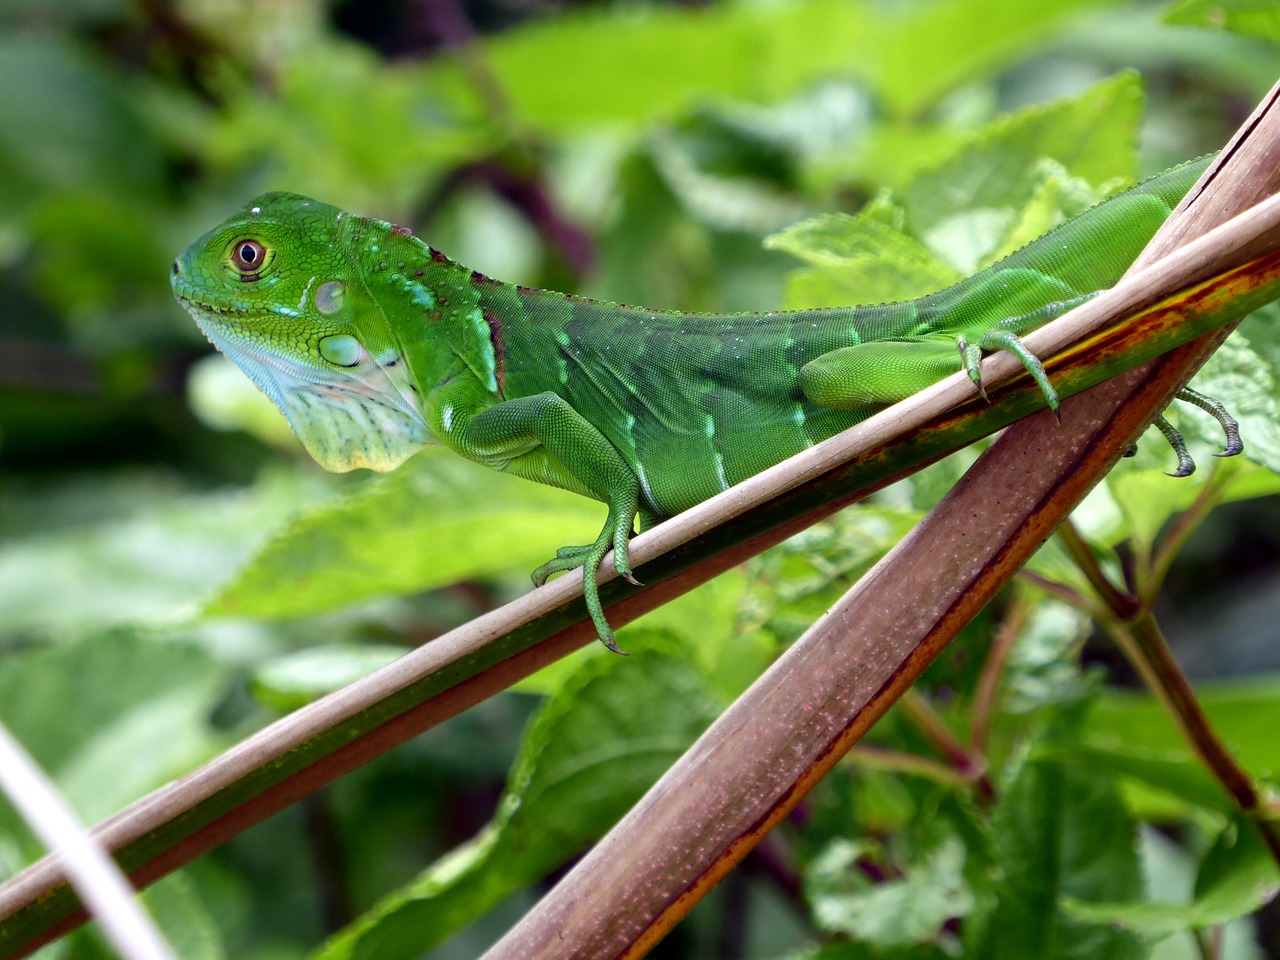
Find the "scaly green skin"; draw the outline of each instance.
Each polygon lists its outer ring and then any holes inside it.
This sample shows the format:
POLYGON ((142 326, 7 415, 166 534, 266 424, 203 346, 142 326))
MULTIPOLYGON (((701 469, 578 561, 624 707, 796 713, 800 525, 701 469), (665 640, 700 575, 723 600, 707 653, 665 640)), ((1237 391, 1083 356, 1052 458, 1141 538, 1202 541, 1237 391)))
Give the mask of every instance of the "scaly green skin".
POLYGON ((556 571, 583 566, 585 599, 602 642, 614 644, 597 595, 597 568, 611 546, 618 573, 630 580, 627 542, 637 513, 643 527, 669 517, 963 368, 976 381, 981 350, 1006 349, 1018 354, 1056 410, 1057 399, 1040 366, 1016 338, 1115 283, 1204 168, 1204 160, 1169 171, 1090 210, 973 277, 925 298, 895 304, 756 314, 693 314, 629 307, 500 283, 453 262, 401 228, 288 193, 265 194, 187 248, 173 264, 174 293, 209 337, 277 403, 310 453, 328 470, 391 469, 434 439, 487 466, 595 498, 609 505, 606 523, 594 544, 563 548, 533 575, 537 584, 556 571))

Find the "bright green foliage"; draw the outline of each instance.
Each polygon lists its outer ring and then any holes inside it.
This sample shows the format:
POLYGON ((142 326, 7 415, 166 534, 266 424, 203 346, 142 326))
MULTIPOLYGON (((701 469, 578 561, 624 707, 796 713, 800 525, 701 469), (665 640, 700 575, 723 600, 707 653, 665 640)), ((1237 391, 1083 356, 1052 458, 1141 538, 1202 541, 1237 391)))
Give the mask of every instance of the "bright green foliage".
POLYGON ((667 634, 636 631, 637 661, 646 664, 642 677, 628 671, 618 657, 583 661, 547 701, 527 730, 494 821, 471 842, 452 851, 408 885, 379 902, 362 919, 314 954, 315 960, 407 960, 450 935, 574 855, 615 822, 710 723, 724 706, 679 651, 680 643, 667 634))
POLYGON ((317 508, 296 523, 282 529, 210 599, 205 612, 215 615, 247 615, 275 619, 338 609, 359 600, 441 587, 508 566, 526 570, 541 559, 548 543, 576 528, 587 534, 599 517, 591 503, 559 491, 519 483, 434 451, 414 459, 402 469, 363 488, 357 495, 317 508), (515 545, 503 531, 515 528, 526 532, 515 545), (425 541, 434 545, 430 552, 420 549, 425 541))
POLYGON ((1166 22, 1173 24, 1190 24, 1223 28, 1248 36, 1260 37, 1275 43, 1280 43, 1280 9, 1271 3, 1260 3, 1255 0, 1182 0, 1172 6, 1165 16, 1166 22))
MULTIPOLYGON (((316 471, 267 399, 220 357, 192 364, 208 346, 174 306, 167 276, 174 251, 262 190, 291 190, 404 224, 483 273, 545 288, 708 313, 912 299, 974 274, 1129 182, 1218 148, 1276 77, 1265 8, 1193 2, 1135 7, 1102 0, 608 4, 522 20, 488 20, 549 5, 461 3, 479 31, 465 47, 408 46, 431 31, 396 18, 446 4, 14 2, 0 6, 0 715, 90 816, 103 815, 305 702, 529 588, 526 571, 557 543, 588 541, 600 528, 600 504, 440 454, 423 454, 384 478, 316 471)), ((953 642, 917 686, 917 703, 891 711, 773 837, 660 945, 665 957, 760 960, 938 960, 1001 955, 1190 957, 1225 924, 1223 960, 1253 960, 1274 931, 1257 907, 1277 886, 1253 833, 1150 695, 1113 690, 1115 656, 1086 611, 1017 582, 953 642), (988 774, 989 787, 968 778, 919 722, 920 704, 988 774), (1006 662, 992 658, 993 637, 1021 622, 1006 662)), ((180 957, 379 956, 477 957, 708 722, 954 485, 974 452, 960 453, 619 631, 628 660, 586 649, 373 762, 181 871, 145 895, 180 957)), ((1174 410, 1202 471, 1174 482, 1167 448, 1153 436, 1076 512, 1076 525, 1113 579, 1161 549, 1191 507, 1208 518, 1179 552, 1161 595, 1162 619, 1216 729, 1255 778, 1277 770, 1274 608, 1279 343, 1274 309, 1250 320, 1196 381, 1244 422, 1245 456, 1212 468, 1221 432, 1200 410, 1174 410), (1197 680, 1235 671, 1250 682, 1197 680)), ((1087 581, 1054 539, 1028 570, 1096 603, 1087 581)), ((40 851, 0 801, 0 876, 27 865, 40 851)), ((99 937, 85 931, 50 948, 51 957, 107 957, 99 937)))
POLYGON ((1012 777, 1001 783, 1000 803, 992 815, 993 857, 997 870, 992 892, 1000 904, 970 944, 975 956, 1036 956, 1062 958, 1139 957, 1145 953, 1140 938, 1097 921, 1080 922, 1064 910, 1063 896, 1088 902, 1138 897, 1142 889, 1138 858, 1136 824, 1122 802, 1118 788, 1107 780, 1087 777, 1065 764, 1030 761, 1012 764, 1012 777))
POLYGON ((965 852, 961 842, 954 836, 945 838, 918 863, 904 864, 904 878, 874 884, 858 871, 858 863, 874 852, 848 841, 834 841, 810 866, 808 896, 813 905, 815 923, 826 933, 845 935, 878 947, 900 949, 933 939, 940 927, 953 918, 964 918, 975 908, 975 899, 963 875, 965 852))
POLYGON ((1065 912, 1074 918, 1092 923, 1105 923, 1114 929, 1132 931, 1153 941, 1161 940, 1176 932, 1209 928, 1229 922, 1252 903, 1260 906, 1273 896, 1280 877, 1277 867, 1252 825, 1237 818, 1228 822, 1204 856, 1197 873, 1193 899, 1188 903, 1163 903, 1149 902, 1126 904, 1083 903, 1072 898, 1064 902, 1065 912))

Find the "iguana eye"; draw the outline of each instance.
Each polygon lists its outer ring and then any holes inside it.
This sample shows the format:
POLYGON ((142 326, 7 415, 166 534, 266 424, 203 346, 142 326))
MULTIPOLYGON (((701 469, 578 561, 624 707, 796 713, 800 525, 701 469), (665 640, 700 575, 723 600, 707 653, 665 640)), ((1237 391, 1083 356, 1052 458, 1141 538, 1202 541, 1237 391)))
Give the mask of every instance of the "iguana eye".
POLYGON ((232 250, 231 259, 233 266, 242 273, 256 275, 261 269, 266 259, 267 252, 264 246, 256 240, 250 239, 244 239, 236 243, 232 250))

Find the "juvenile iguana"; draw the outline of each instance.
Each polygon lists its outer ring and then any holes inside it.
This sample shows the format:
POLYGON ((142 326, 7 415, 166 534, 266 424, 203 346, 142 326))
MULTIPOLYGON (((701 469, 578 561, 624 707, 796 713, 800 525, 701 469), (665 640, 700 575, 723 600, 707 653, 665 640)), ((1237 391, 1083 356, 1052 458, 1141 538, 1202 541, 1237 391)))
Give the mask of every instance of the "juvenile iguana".
MULTIPOLYGON (((607 520, 595 543, 562 548, 532 575, 535 585, 557 572, 583 567, 585 601, 601 641, 616 650, 597 592, 597 567, 612 546, 617 573, 633 583, 627 544, 637 515, 644 530, 963 368, 981 390, 979 362, 982 351, 1005 350, 1017 355, 1055 411, 1058 399, 1040 364, 1018 338, 1114 284, 1201 173, 1208 160, 1182 165, 1103 202, 972 277, 926 297, 892 304, 746 314, 693 314, 622 305, 498 282, 450 260, 398 225, 358 216, 292 193, 266 193, 188 247, 172 265, 172 289, 207 336, 276 403, 309 453, 327 470, 390 469, 435 440, 476 462, 607 503, 607 520)), ((1240 452, 1232 421, 1213 403, 1188 392, 1228 427, 1228 453, 1240 452)), ((1181 474, 1193 469, 1179 438, 1162 425, 1178 450, 1181 474)))

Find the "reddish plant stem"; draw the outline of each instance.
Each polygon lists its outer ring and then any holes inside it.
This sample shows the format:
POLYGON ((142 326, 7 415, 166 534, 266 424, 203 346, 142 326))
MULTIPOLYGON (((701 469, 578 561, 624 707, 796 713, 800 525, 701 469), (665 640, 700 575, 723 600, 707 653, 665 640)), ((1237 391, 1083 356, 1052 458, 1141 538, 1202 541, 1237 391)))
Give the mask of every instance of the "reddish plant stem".
MULTIPOLYGON (((1068 520, 1058 529, 1069 552, 1111 613, 1100 621, 1158 700, 1164 705, 1184 739, 1222 786, 1240 812, 1254 821, 1275 860, 1280 864, 1280 830, 1266 804, 1262 801, 1248 773, 1240 766, 1217 734, 1196 698, 1192 686, 1173 655, 1151 609, 1155 592, 1151 580, 1158 569, 1168 570, 1170 550, 1167 543, 1156 554, 1161 557, 1159 565, 1140 561, 1134 566, 1134 592, 1121 591, 1111 582, 1091 549, 1068 520)), ((1209 481, 1216 491, 1198 496, 1192 517, 1174 528, 1180 545, 1218 499, 1221 486, 1209 481)))
POLYGON ((974 696, 973 716, 971 738, 972 750, 979 755, 986 756, 988 748, 991 720, 994 713, 999 686, 1016 640, 1026 625, 1030 611, 1030 605, 1026 598, 1019 592, 1000 625, 982 671, 974 696))
POLYGON ((986 759, 970 750, 955 737, 927 698, 913 689, 909 689, 898 702, 908 718, 966 781, 973 783, 979 799, 985 804, 995 799, 994 787, 988 775, 986 759))

